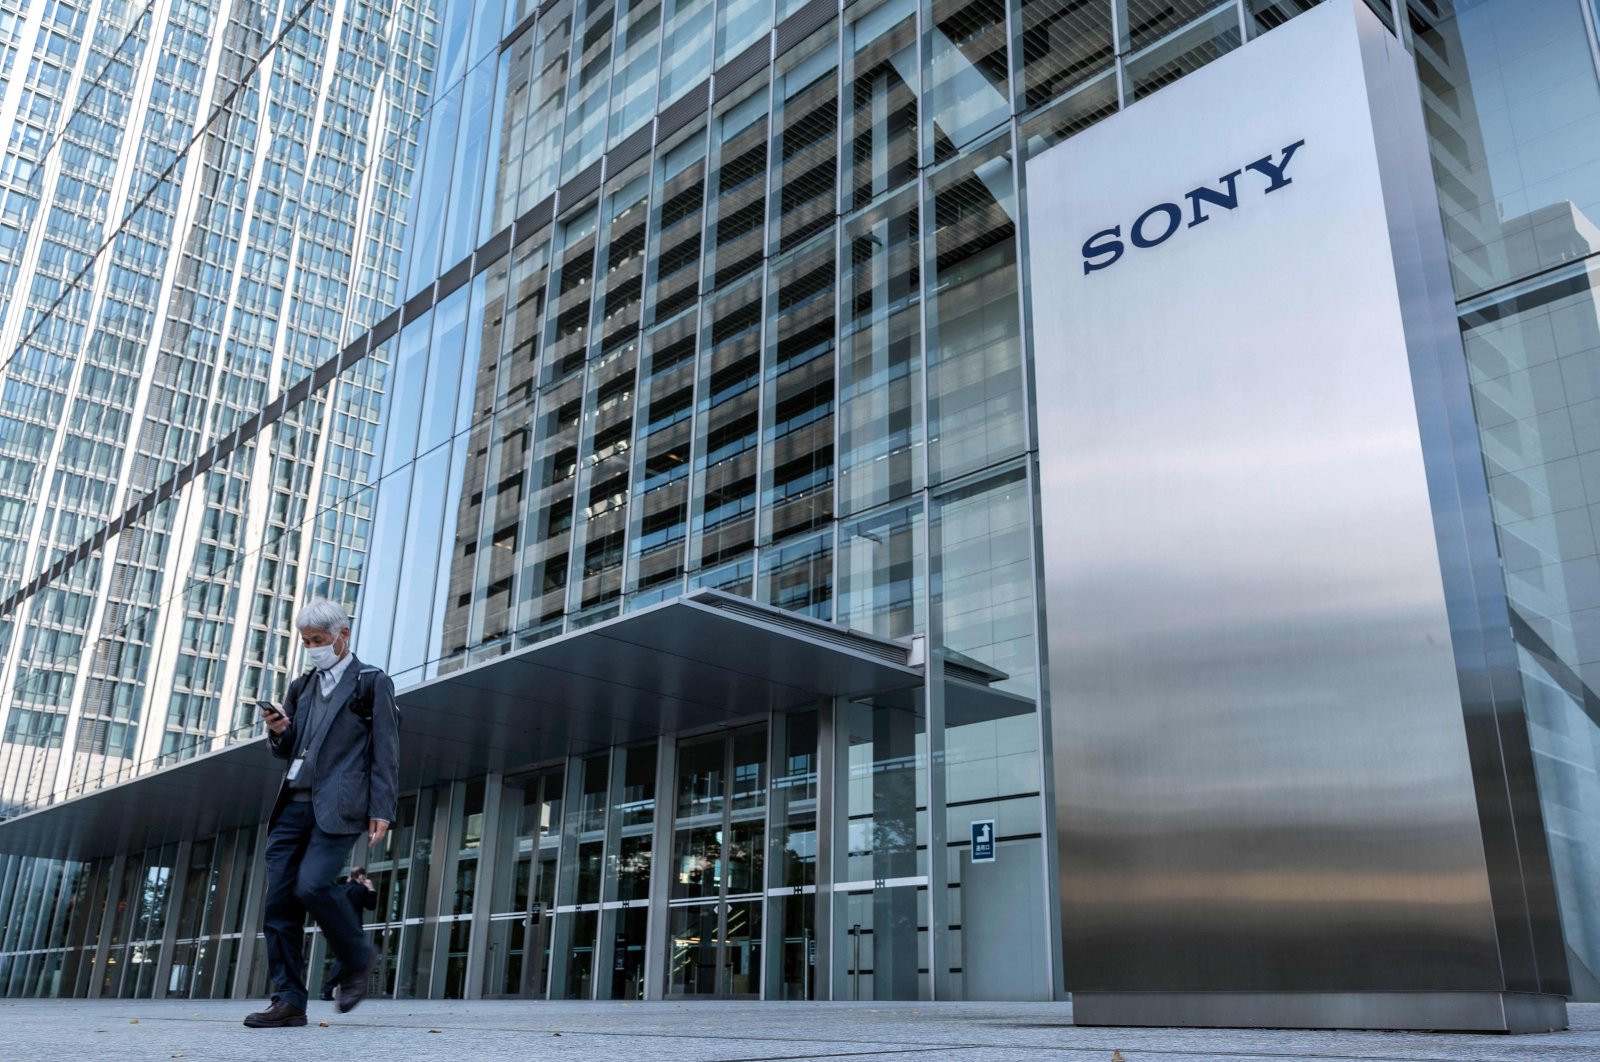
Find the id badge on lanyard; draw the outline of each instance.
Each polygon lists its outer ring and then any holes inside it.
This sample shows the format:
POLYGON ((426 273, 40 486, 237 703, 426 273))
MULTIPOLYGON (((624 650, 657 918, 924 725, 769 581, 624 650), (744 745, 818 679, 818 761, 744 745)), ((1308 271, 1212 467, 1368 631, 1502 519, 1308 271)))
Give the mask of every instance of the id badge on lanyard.
POLYGON ((301 756, 293 760, 287 772, 286 777, 291 784, 296 781, 303 766, 305 757, 301 756))

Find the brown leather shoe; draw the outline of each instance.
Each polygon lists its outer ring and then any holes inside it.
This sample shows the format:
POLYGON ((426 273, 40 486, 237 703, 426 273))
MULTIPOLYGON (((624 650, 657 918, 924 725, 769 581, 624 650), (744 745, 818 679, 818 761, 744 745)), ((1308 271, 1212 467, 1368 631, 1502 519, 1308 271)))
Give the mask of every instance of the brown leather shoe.
POLYGON ((243 1023, 247 1028, 273 1028, 306 1026, 307 1022, 305 1011, 275 998, 266 1010, 252 1013, 246 1016, 243 1023))
POLYGON ((376 953, 370 956, 359 972, 341 977, 336 994, 336 1004, 339 1013, 346 1013, 358 1006, 367 996, 371 978, 376 962, 376 953))

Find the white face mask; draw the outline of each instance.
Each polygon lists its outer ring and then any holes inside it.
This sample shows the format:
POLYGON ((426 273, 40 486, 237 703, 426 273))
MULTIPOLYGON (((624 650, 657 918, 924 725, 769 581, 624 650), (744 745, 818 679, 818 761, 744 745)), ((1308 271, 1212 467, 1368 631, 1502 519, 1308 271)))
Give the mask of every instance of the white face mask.
POLYGON ((333 645, 305 647, 305 658, 313 667, 319 670, 328 670, 337 664, 340 658, 333 645))

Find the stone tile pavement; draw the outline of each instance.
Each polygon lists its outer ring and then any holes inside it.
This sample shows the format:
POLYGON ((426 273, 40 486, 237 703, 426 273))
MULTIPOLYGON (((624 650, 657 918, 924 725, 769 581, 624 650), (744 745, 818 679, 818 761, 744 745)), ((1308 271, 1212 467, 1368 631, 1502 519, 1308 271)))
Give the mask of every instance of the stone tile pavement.
POLYGON ((371 1001, 344 1017, 329 1004, 314 1003, 306 1029, 246 1030, 239 1022, 253 1004, 237 1001, 0 1001, 0 1061, 39 1062, 61 1059, 313 1062, 336 1059, 354 1062, 508 1059, 619 1060, 653 1062, 780 1062, 845 1059, 866 1062, 1110 1062, 1115 1051, 1130 1062, 1600 1062, 1600 1004, 1572 1005, 1569 1032, 1526 1036, 1240 1030, 1137 1030, 1072 1027, 1069 1005, 968 1003, 808 1004, 731 1002, 605 1003, 371 1001))

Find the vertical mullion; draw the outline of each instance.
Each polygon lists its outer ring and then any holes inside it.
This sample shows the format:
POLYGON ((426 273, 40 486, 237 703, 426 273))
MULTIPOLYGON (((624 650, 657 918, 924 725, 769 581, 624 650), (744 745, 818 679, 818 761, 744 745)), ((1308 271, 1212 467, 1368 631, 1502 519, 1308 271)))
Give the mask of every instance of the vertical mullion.
MULTIPOLYGON (((434 973, 441 970, 439 938, 445 926, 442 922, 446 882, 455 872, 457 850, 450 847, 454 835, 453 822, 463 797, 464 784, 459 782, 445 782, 436 786, 430 825, 430 855, 423 904, 418 916, 423 922, 406 930, 416 929, 419 941, 419 949, 415 965, 415 998, 434 998, 437 978, 434 973), (425 957, 420 951, 431 941, 429 954, 425 957)), ((416 860, 413 856, 411 880, 415 880, 416 860)), ((420 820, 416 838, 421 838, 420 820)))
POLYGON ((623 917, 620 909, 606 907, 607 903, 617 899, 618 877, 606 868, 620 865, 620 815, 617 810, 619 799, 624 790, 627 749, 614 747, 609 758, 607 786, 607 802, 602 843, 600 909, 598 913, 596 942, 593 954, 594 970, 592 999, 611 999, 610 987, 601 985, 602 974, 611 972, 615 949, 615 933, 612 927, 623 917))
MULTIPOLYGON (((1029 504, 1034 515, 1029 541, 1032 573, 1034 658, 1038 680, 1036 686, 1036 731, 1041 756, 1055 756, 1054 730, 1045 695, 1049 680, 1047 629, 1043 610, 1044 594, 1042 523, 1037 517, 1041 510, 1041 487, 1036 453, 1027 466, 1029 504)), ((1040 792, 1043 861, 1039 871, 1043 876, 1041 891, 1046 907, 1041 920, 1047 931, 1046 971, 1053 998, 1062 998, 1065 993, 1063 975, 1063 930, 1059 897, 1059 883, 1054 872, 1059 857, 1053 770, 1042 772, 1040 792)))
POLYGON ((500 852, 500 837, 503 821, 503 776, 498 772, 488 772, 484 778, 483 825, 477 858, 476 885, 470 921, 467 955, 463 979, 462 998, 467 1000, 482 999, 487 960, 489 921, 493 903, 495 878, 500 852))
POLYGON ((779 728, 784 726, 785 714, 774 711, 768 713, 765 755, 767 784, 764 814, 764 834, 759 850, 764 852, 761 882, 761 929, 759 938, 762 948, 761 980, 759 998, 765 1000, 771 997, 771 986, 775 976, 781 976, 782 927, 772 928, 770 892, 777 885, 775 869, 778 861, 772 857, 781 849, 774 843, 778 833, 775 819, 777 770, 781 753, 785 743, 779 739, 779 728))
POLYGON ((1111 4, 1111 21, 1113 60, 1119 109, 1127 107, 1123 39, 1125 16, 1125 0, 1115 0, 1111 4))
POLYGON ((717 943, 714 951, 716 966, 714 985, 714 996, 725 999, 730 993, 726 975, 727 967, 727 934, 731 872, 728 854, 732 833, 731 815, 734 787, 734 738, 731 732, 722 737, 724 760, 724 768, 722 780, 722 824, 719 842, 719 861, 721 869, 717 905, 717 943))
POLYGON ((768 31, 769 61, 765 91, 768 97, 765 120, 762 208, 763 215, 759 339, 757 394, 757 425, 751 599, 760 601, 765 597, 762 581, 765 543, 771 540, 770 515, 766 497, 768 445, 767 441, 769 399, 776 388, 768 383, 769 354, 776 365, 776 331, 774 327, 778 288, 773 239, 773 174, 775 158, 781 157, 781 150, 774 152, 778 123, 773 120, 777 102, 775 69, 770 60, 772 35, 768 31))
MULTIPOLYGON (((581 798, 582 757, 570 756, 564 761, 562 819, 560 829, 553 906, 558 907, 570 901, 576 882, 580 821, 578 808, 581 798)), ((551 947, 550 968, 547 980, 547 999, 561 999, 566 997, 567 985, 565 954, 571 943, 573 914, 557 914, 551 912, 551 947)))
POLYGON ((663 734, 658 738, 655 794, 656 812, 653 822, 651 867, 646 935, 645 970, 645 1001, 662 999, 665 995, 667 970, 667 952, 670 930, 670 914, 668 907, 670 858, 675 816, 676 751, 677 745, 675 734, 663 734))
POLYGON ((928 821, 927 885, 929 900, 928 944, 929 984, 930 998, 937 1001, 954 998, 951 974, 948 820, 945 769, 945 683, 943 651, 930 647, 924 664, 925 723, 928 769, 926 796, 928 821))
POLYGON ((833 792, 833 752, 834 698, 820 698, 817 706, 818 722, 816 743, 817 773, 815 827, 817 848, 814 866, 814 893, 812 897, 815 947, 815 962, 809 953, 806 957, 814 995, 819 1001, 831 999, 831 956, 832 896, 834 834, 832 816, 835 803, 833 792))
MULTIPOLYGON (((1597 76, 1600 76, 1600 34, 1595 23, 1596 13, 1592 3, 1582 1, 1578 4, 1585 27, 1591 58, 1596 70, 1597 76)), ((1396 26, 1400 26, 1401 9, 1403 0, 1394 0, 1396 8, 1396 26)))

